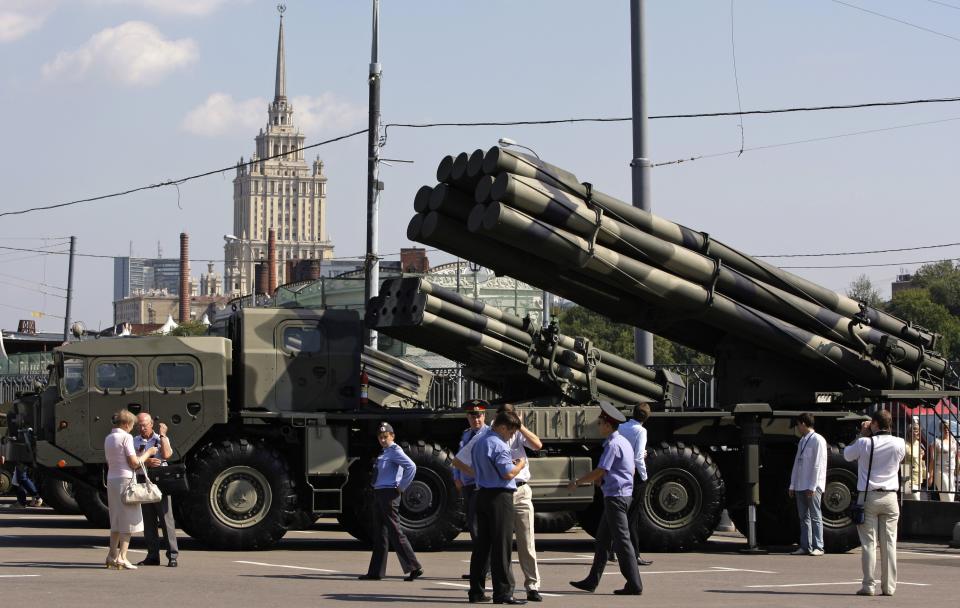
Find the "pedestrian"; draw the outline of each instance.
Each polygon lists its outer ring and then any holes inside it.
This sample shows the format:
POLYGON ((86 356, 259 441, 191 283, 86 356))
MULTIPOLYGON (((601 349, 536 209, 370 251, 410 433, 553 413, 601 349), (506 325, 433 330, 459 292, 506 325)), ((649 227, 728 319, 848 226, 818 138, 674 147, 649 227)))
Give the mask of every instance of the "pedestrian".
MULTIPOLYGON (((157 530, 161 530, 167 545, 166 557, 168 567, 178 567, 178 553, 176 530, 170 495, 164 494, 159 503, 141 503, 144 525, 144 536, 147 547, 147 557, 136 564, 140 566, 160 566, 160 535, 157 530)), ((148 469, 168 466, 167 460, 174 456, 166 424, 161 422, 158 427, 159 433, 154 432, 154 422, 150 414, 144 412, 137 416, 138 432, 133 439, 135 451, 139 456, 150 447, 156 447, 158 451, 155 456, 147 459, 144 464, 148 469)), ((142 473, 137 472, 138 481, 142 483, 146 481, 142 473)))
POLYGON ((788 493, 791 498, 795 498, 800 522, 800 538, 799 547, 791 555, 802 555, 823 556, 824 546, 821 500, 826 486, 827 446, 825 438, 814 430, 815 418, 812 413, 805 412, 796 417, 796 429, 800 438, 793 465, 788 493))
MULTIPOLYGON (((455 460, 453 474, 455 486, 461 493, 466 512, 466 525, 472 544, 476 544, 477 530, 476 501, 476 484, 474 476, 469 468, 462 470, 456 467, 455 460)), ((474 438, 488 431, 490 427, 485 424, 485 412, 490 407, 487 401, 480 399, 472 399, 463 403, 462 407, 465 413, 468 425, 461 435, 457 454, 474 438)), ((484 581, 489 573, 489 558, 484 569, 484 581)), ((470 580, 470 574, 464 574, 460 577, 465 580, 470 580)))
POLYGON ((376 461, 377 474, 373 485, 375 501, 375 524, 376 536, 372 539, 373 551, 367 573, 358 577, 361 580, 380 580, 385 576, 387 556, 391 544, 397 555, 403 572, 406 576, 403 580, 410 582, 423 575, 423 569, 400 526, 398 515, 398 509, 402 493, 413 481, 417 468, 415 464, 395 441, 394 428, 388 422, 382 422, 378 428, 378 441, 382 450, 376 461))
POLYGON ((627 513, 632 499, 635 468, 635 458, 633 447, 618 431, 619 425, 626 421, 626 417, 610 403, 603 402, 597 422, 601 434, 605 439, 602 452, 596 468, 585 476, 570 483, 568 489, 572 492, 580 485, 591 484, 602 479, 604 507, 595 538, 595 552, 591 569, 587 577, 582 580, 569 582, 572 586, 592 593, 597 588, 606 564, 611 544, 618 557, 618 564, 626 583, 623 588, 614 590, 617 595, 642 595, 642 583, 636 561, 636 555, 631 539, 627 513))
MULTIPOLYGON (((513 495, 514 503, 514 529, 519 563, 524 576, 524 585, 528 601, 540 602, 543 598, 539 592, 540 578, 536 554, 534 530, 534 511, 532 497, 532 490, 529 484, 531 477, 526 449, 537 451, 542 449, 542 443, 538 436, 524 425, 521 419, 519 431, 515 432, 508 443, 513 461, 524 459, 527 463, 514 480, 517 488, 513 495)), ((453 465, 461 472, 469 476, 473 475, 472 449, 482 435, 474 438, 458 452, 453 465)), ((497 410, 498 414, 504 412, 516 413, 512 404, 503 404, 497 410)))
POLYGON ((864 510, 864 522, 858 525, 858 532, 861 543, 862 584, 856 595, 875 596, 877 588, 874 576, 878 543, 881 554, 880 589, 883 595, 891 596, 895 593, 897 578, 896 541, 899 515, 899 505, 897 497, 899 467, 906 453, 904 439, 891 435, 892 417, 888 410, 880 409, 873 413, 870 421, 863 421, 860 437, 853 443, 844 448, 843 455, 849 461, 858 461, 858 491, 865 491, 864 510))
MULTIPOLYGON (((631 541, 637 556, 637 565, 642 566, 652 565, 652 560, 646 560, 640 556, 639 517, 643 502, 642 496, 643 488, 648 478, 645 461, 646 457, 647 431, 644 424, 650 416, 651 410, 649 403, 640 403, 634 406, 632 418, 620 425, 617 431, 630 443, 634 450, 635 464, 635 469, 632 498, 628 512, 628 519, 630 526, 631 541)), ((610 551, 610 555, 615 556, 616 552, 610 551)))
POLYGON ((508 443, 521 426, 519 418, 512 412, 502 412, 496 416, 492 426, 492 432, 485 433, 477 442, 472 450, 473 467, 476 474, 476 489, 477 537, 472 549, 470 564, 470 586, 467 597, 471 603, 488 601, 489 597, 484 594, 486 565, 488 561, 492 580, 493 602, 499 604, 522 604, 526 601, 514 599, 514 581, 511 570, 511 554, 514 523, 514 502, 513 495, 516 490, 515 478, 526 465, 526 458, 513 459, 508 443))
POLYGON ((35 485, 30 476, 26 465, 18 463, 14 467, 13 475, 11 479, 11 483, 15 488, 17 499, 17 503, 22 507, 38 507, 42 506, 43 502, 35 485))
POLYGON ((921 439, 921 431, 918 418, 914 417, 909 429, 909 437, 905 440, 906 448, 906 455, 901 474, 901 481, 904 500, 927 500, 926 492, 923 488, 927 479, 926 452, 921 439))
POLYGON ((960 453, 958 449, 957 441, 952 434, 950 420, 944 419, 941 423, 940 436, 935 439, 933 448, 930 452, 931 463, 928 469, 930 485, 937 490, 939 501, 951 502, 956 499, 957 486, 956 478, 960 453))
POLYGON ((145 461, 157 454, 158 450, 156 446, 145 449, 141 455, 136 455, 131 434, 136 420, 133 414, 127 410, 121 410, 112 415, 113 428, 104 440, 104 454, 108 466, 107 479, 107 493, 110 524, 110 534, 109 549, 105 564, 107 568, 126 569, 138 569, 127 558, 127 552, 132 534, 144 530, 141 508, 139 504, 123 504, 121 496, 128 485, 133 482, 135 469, 139 469, 145 461))

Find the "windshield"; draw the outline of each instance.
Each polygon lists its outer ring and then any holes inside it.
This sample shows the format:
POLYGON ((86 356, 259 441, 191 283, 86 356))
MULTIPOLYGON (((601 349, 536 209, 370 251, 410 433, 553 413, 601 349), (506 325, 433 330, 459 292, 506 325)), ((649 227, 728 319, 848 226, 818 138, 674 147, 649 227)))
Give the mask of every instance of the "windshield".
POLYGON ((82 359, 76 358, 66 358, 63 362, 63 370, 62 374, 63 380, 63 386, 62 390, 65 395, 69 395, 79 392, 85 388, 84 375, 84 363, 82 359))

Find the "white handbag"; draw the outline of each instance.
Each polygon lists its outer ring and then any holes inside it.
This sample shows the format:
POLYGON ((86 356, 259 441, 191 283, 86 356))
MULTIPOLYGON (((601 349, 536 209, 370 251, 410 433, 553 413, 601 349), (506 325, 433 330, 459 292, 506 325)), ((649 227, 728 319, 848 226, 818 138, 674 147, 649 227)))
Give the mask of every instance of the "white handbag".
POLYGON ((145 479, 145 483, 140 483, 133 479, 124 489, 121 494, 121 501, 125 504, 129 505, 136 504, 146 504, 157 503, 161 501, 163 497, 162 493, 158 486, 150 480, 145 467, 141 464, 141 469, 145 479))

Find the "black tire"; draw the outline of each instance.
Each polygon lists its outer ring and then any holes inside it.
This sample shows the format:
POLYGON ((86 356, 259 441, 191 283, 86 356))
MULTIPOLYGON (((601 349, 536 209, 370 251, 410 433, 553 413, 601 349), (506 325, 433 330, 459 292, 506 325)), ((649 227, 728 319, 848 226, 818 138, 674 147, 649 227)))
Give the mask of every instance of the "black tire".
POLYGON ((604 509, 603 498, 603 494, 599 488, 595 488, 594 500, 587 509, 576 512, 577 520, 581 528, 591 536, 595 538, 604 509))
POLYGON ((0 469, 0 496, 8 494, 12 491, 12 476, 9 471, 4 469, 0 469))
POLYGON ((828 453, 826 486, 822 502, 822 516, 824 531, 824 546, 826 551, 832 553, 841 553, 849 551, 860 544, 857 528, 848 514, 848 509, 855 498, 857 479, 857 464, 844 460, 840 447, 828 444, 828 453))
POLYGON ((178 496, 181 525, 188 534, 214 549, 237 550, 257 550, 271 548, 292 526, 298 507, 297 496, 285 456, 265 442, 253 442, 241 439, 211 443, 203 447, 191 460, 187 467, 191 492, 178 496))
POLYGON ((48 505, 55 511, 60 514, 69 515, 76 515, 82 513, 76 498, 72 483, 56 477, 48 476, 41 481, 42 486, 40 493, 44 503, 48 505))
MULTIPOLYGON (((462 499, 454 484, 452 474, 452 454, 439 445, 422 442, 414 444, 402 444, 404 451, 417 465, 417 473, 412 483, 402 495, 399 511, 400 524, 412 547, 417 551, 440 551, 461 533, 465 524, 465 515, 462 499)), ((367 543, 373 534, 373 491, 369 484, 373 464, 367 459, 355 462, 357 469, 352 469, 350 487, 347 500, 354 505, 354 509, 346 510, 338 518, 341 524, 352 536, 367 543)))
POLYGON ((646 460, 648 479, 639 498, 643 503, 636 516, 641 548, 650 551, 684 551, 706 541, 718 526, 725 503, 725 485, 719 469, 707 452, 696 447, 680 444, 665 444, 649 450, 646 460))
POLYGON ((534 512, 534 529, 535 533, 562 533, 567 531, 577 524, 577 516, 575 512, 569 511, 552 511, 548 512, 534 512))
POLYGON ((106 488, 96 487, 90 485, 77 483, 74 487, 74 495, 79 508, 82 513, 91 525, 98 528, 110 528, 110 523, 109 509, 107 503, 106 488))

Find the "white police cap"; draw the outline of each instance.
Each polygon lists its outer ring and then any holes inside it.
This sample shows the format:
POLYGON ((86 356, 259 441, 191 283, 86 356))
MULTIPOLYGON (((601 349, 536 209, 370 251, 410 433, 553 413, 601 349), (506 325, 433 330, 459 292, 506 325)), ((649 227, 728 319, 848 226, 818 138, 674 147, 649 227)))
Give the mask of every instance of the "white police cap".
POLYGON ((626 422, 626 418, 624 414, 610 402, 600 402, 601 413, 600 417, 605 419, 609 422, 616 424, 626 422))

